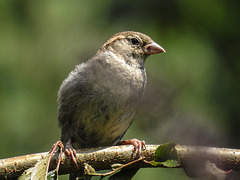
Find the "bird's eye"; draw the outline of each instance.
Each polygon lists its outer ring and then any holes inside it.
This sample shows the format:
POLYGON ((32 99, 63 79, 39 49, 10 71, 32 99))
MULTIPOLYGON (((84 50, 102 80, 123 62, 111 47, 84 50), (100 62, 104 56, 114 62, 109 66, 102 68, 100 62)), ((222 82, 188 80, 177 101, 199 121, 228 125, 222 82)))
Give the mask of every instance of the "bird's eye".
POLYGON ((135 38, 132 38, 131 41, 132 44, 135 45, 139 44, 139 40, 135 38))

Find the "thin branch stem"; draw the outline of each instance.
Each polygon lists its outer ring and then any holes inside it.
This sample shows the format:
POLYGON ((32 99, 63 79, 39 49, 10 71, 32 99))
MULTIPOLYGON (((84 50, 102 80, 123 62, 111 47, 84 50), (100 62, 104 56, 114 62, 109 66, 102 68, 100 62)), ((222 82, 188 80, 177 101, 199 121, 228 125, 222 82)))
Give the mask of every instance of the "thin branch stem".
POLYGON ((111 171, 107 173, 102 174, 100 173, 88 174, 90 175, 99 176, 103 176, 103 177, 111 175, 120 170, 131 165, 144 159, 144 157, 140 157, 140 158, 126 164, 122 165, 122 166, 111 171))

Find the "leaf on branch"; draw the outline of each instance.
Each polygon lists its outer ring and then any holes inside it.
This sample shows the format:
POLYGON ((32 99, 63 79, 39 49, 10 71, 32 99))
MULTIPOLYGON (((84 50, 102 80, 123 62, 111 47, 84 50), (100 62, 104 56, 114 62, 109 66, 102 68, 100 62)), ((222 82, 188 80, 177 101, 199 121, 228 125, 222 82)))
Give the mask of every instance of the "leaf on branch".
POLYGON ((95 169, 90 165, 86 163, 84 163, 84 174, 87 175, 95 175, 96 173, 95 169))
MULTIPOLYGON (((24 172, 19 178, 19 180, 39 180, 46 179, 46 173, 48 166, 47 168, 47 163, 50 157, 50 154, 48 154, 33 167, 26 170, 24 172)), ((55 171, 51 172, 50 177, 51 175, 50 179, 55 173, 53 172, 55 171)))
POLYGON ((179 158, 177 152, 175 148, 176 144, 174 143, 168 143, 158 146, 158 147, 155 152, 155 161, 149 162, 154 166, 163 166, 171 168, 172 167, 176 167, 180 166, 180 163, 179 158))

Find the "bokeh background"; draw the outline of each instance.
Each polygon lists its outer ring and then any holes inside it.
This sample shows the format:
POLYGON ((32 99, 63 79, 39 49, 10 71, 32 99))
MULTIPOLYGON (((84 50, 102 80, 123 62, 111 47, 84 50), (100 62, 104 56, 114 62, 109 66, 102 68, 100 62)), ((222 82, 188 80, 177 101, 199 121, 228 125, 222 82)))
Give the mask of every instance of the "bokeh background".
MULTIPOLYGON (((60 138, 60 131, 57 124, 57 92, 62 82, 75 65, 92 57, 103 43, 111 36, 117 32, 127 30, 140 31, 150 36, 165 49, 168 53, 151 56, 146 63, 148 75, 148 82, 146 92, 141 104, 135 121, 128 131, 124 138, 132 138, 145 139, 148 144, 158 144, 166 142, 173 142, 188 145, 198 145, 235 148, 240 148, 240 30, 240 10, 240 1, 229 0, 195 1, 183 0, 175 1, 151 0, 113 1, 109 0, 101 1, 61 1, 1 0, 0 5, 0 135, 1 139, 0 158, 4 158, 49 150, 52 144, 60 138)), ((141 169, 134 179, 184 179, 188 178, 181 169, 141 169)), ((60 179, 66 179, 65 175, 60 179)))

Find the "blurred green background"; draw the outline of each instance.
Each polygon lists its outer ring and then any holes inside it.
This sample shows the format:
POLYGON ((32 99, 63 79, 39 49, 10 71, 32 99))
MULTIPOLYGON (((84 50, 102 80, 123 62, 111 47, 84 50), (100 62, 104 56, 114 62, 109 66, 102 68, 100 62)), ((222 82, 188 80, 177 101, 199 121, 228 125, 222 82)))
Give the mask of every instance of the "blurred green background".
MULTIPOLYGON (((180 144, 240 148, 240 95, 240 22, 240 1, 229 0, 197 1, 181 0, 177 1, 171 0, 165 1, 161 0, 103 1, 59 1, 1 0, 0 5, 0 133, 1 139, 0 158, 4 158, 49 150, 52 144, 60 138, 60 131, 57 124, 57 92, 62 82, 75 65, 92 57, 98 49, 109 37, 118 32, 126 30, 140 31, 150 36, 165 49, 168 53, 151 56, 146 63, 148 78, 147 88, 135 121, 123 139, 132 138, 145 139, 148 144, 157 144, 167 142, 174 142, 180 144)), ((187 179, 182 169, 141 169, 133 179, 187 179)))

